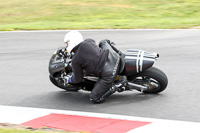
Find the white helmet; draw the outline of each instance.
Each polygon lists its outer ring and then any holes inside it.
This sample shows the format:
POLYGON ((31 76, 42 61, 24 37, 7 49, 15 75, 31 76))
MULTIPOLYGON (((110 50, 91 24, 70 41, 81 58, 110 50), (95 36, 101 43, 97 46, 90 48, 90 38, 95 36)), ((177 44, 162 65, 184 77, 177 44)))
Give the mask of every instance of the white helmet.
POLYGON ((66 43, 67 47, 67 51, 70 52, 71 52, 72 49, 77 45, 83 41, 83 37, 80 32, 76 31, 71 31, 67 33, 64 38, 64 43, 66 43))

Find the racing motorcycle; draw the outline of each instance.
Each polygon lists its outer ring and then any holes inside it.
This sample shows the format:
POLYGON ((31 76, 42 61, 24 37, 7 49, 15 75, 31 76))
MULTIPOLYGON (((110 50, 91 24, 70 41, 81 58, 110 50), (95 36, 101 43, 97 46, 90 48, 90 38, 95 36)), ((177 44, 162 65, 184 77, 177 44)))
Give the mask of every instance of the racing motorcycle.
MULTIPOLYGON (((123 55, 122 61, 124 62, 122 66, 122 70, 116 78, 110 89, 109 93, 121 92, 126 91, 135 90, 148 94, 154 94, 159 93, 165 90, 167 86, 168 82, 168 79, 164 72, 159 69, 155 67, 152 67, 155 62, 159 58, 159 54, 135 49, 129 49, 125 54, 121 54, 123 55)), ((73 72, 72 71, 71 63, 71 59, 73 55, 68 53, 66 47, 59 47, 53 54, 50 59, 49 64, 49 73, 50 73, 49 77, 51 82, 56 86, 67 91, 77 91, 80 89, 88 91, 91 91, 93 88, 98 79, 99 78, 92 75, 88 75, 86 72, 84 75, 83 80, 78 87, 72 87, 67 83, 68 75, 73 72)), ((106 96, 108 94, 105 94, 105 98, 106 96)))

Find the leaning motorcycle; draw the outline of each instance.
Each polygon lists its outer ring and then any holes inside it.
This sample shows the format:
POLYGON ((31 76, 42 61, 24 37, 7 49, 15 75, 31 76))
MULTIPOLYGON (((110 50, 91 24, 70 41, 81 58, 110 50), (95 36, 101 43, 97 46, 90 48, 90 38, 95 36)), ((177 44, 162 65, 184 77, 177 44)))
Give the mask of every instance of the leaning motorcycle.
MULTIPOLYGON (((117 77, 111 87, 110 90, 111 93, 135 90, 148 94, 156 94, 161 92, 165 90, 168 84, 168 79, 164 72, 157 68, 152 66, 159 57, 159 54, 154 53, 141 50, 131 49, 129 49, 124 55, 123 61, 124 63, 122 70, 122 71, 117 77), (122 79, 127 79, 125 80, 120 80, 122 79)), ((67 82, 67 76, 71 73, 72 73, 71 63, 71 59, 73 55, 68 53, 66 50, 66 47, 59 47, 53 54, 49 62, 49 73, 50 73, 49 77, 51 82, 56 86, 67 91, 77 91, 80 89, 88 91, 92 91, 93 88, 98 78, 93 75, 88 75, 86 72, 84 75, 83 80, 78 87, 71 87, 67 82)))

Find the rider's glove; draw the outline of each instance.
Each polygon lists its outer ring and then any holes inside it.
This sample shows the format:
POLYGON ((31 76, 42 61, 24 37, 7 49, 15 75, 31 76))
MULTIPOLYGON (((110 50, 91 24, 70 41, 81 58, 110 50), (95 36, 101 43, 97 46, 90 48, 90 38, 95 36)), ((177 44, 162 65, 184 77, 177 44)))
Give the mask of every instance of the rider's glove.
POLYGON ((72 75, 71 77, 71 75, 67 75, 66 80, 67 83, 73 82, 71 80, 72 75))

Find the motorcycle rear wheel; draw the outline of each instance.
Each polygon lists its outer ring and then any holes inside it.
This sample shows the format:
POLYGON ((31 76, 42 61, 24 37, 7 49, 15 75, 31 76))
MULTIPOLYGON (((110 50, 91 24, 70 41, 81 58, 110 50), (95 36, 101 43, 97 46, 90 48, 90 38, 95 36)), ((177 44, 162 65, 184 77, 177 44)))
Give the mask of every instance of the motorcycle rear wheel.
MULTIPOLYGON (((161 92, 165 90, 168 84, 168 79, 164 72, 163 73, 160 69, 153 67, 147 69, 142 72, 132 76, 127 77, 128 81, 133 83, 148 87, 148 89, 141 92, 148 94, 156 94, 161 92)), ((142 91, 140 90, 136 89, 139 91, 142 91)))

